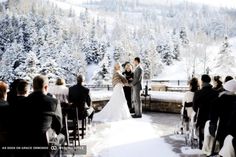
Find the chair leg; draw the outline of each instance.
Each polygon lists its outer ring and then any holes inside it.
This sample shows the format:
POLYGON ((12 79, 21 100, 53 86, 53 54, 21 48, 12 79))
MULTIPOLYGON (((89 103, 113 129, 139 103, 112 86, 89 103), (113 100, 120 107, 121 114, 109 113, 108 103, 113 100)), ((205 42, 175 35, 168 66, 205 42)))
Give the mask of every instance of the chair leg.
POLYGON ((82 139, 84 139, 85 129, 86 121, 85 123, 86 119, 86 118, 82 120, 82 139))
MULTIPOLYGON (((78 140, 78 144, 80 147, 80 139, 79 126, 79 120, 78 113, 78 109, 76 106, 76 116, 77 128, 75 127, 77 129, 77 133, 75 131, 75 136, 77 134, 78 140)), ((76 140, 75 142, 75 147, 76 145, 76 140)))
POLYGON ((75 148, 76 146, 77 136, 76 138, 77 134, 76 136, 77 132, 77 128, 76 130, 77 126, 77 122, 75 118, 74 123, 74 128, 73 132, 74 138, 74 144, 75 148))
POLYGON ((70 144, 69 137, 68 124, 68 120, 67 113, 64 118, 65 119, 65 123, 66 135, 66 140, 68 147, 70 144))

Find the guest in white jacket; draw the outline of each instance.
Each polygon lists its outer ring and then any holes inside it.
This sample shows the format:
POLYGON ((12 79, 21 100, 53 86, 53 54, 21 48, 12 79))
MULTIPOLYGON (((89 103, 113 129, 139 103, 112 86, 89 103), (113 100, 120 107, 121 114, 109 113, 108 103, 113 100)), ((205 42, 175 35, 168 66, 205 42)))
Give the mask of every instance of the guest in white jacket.
POLYGON ((193 107, 192 109, 193 103, 193 99, 195 92, 199 89, 199 85, 198 80, 197 78, 192 78, 189 83, 190 89, 190 91, 187 91, 184 95, 182 102, 182 107, 183 105, 181 112, 182 117, 183 115, 183 123, 187 123, 186 128, 187 132, 189 130, 189 126, 188 126, 190 121, 191 121, 193 113, 193 107))

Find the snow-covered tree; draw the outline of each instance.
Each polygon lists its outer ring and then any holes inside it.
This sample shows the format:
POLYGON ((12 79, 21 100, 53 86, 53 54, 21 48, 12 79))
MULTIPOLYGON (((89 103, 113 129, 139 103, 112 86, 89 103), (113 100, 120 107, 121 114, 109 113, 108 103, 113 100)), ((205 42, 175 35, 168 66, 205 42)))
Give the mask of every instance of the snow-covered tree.
POLYGON ((2 54, 1 58, 2 58, 0 62, 1 67, 0 69, 1 79, 2 79, 8 82, 12 82, 13 80, 17 78, 17 76, 15 70, 16 69, 22 64, 23 64, 23 60, 25 59, 25 55, 24 57, 22 53, 23 47, 24 46, 20 43, 17 43, 16 39, 14 42, 10 44, 5 47, 6 51, 2 54))
POLYGON ((124 48, 122 47, 122 43, 118 42, 117 41, 114 45, 114 49, 113 52, 114 50, 113 57, 116 62, 120 61, 121 57, 122 56, 124 52, 124 48))
POLYGON ((234 75, 236 71, 235 67, 236 61, 235 63, 235 58, 232 54, 231 46, 228 40, 228 36, 227 38, 226 36, 223 42, 223 45, 222 45, 220 50, 217 56, 216 55, 214 70, 214 74, 223 76, 230 75, 234 75))
POLYGON ((15 73, 17 73, 18 78, 27 79, 25 80, 32 81, 34 77, 38 74, 39 74, 40 69, 39 65, 39 61, 35 53, 31 51, 27 54, 25 62, 15 69, 15 73))
POLYGON ((94 83, 97 84, 109 84, 111 81, 111 71, 110 73, 111 69, 110 71, 111 65, 111 59, 109 54, 107 54, 103 57, 105 58, 99 63, 99 67, 97 71, 95 71, 95 72, 92 79, 93 79, 94 83))
POLYGON ((186 28, 185 27, 181 27, 179 34, 179 36, 182 46, 185 47, 189 44, 189 40, 187 34, 186 28))
POLYGON ((147 79, 151 79, 151 62, 149 58, 149 53, 146 49, 145 52, 142 53, 142 62, 143 70, 144 74, 143 75, 144 79, 149 80, 147 79))
POLYGON ((171 65, 173 61, 174 55, 173 56, 173 51, 171 49, 170 45, 167 43, 163 43, 165 44, 161 44, 157 46, 157 52, 161 55, 161 59, 163 63, 167 65, 171 65))
POLYGON ((173 59, 176 60, 180 60, 180 49, 179 38, 176 32, 175 31, 174 29, 172 36, 173 48, 173 59))
POLYGON ((154 41, 150 41, 148 45, 147 46, 147 50, 150 63, 151 74, 151 78, 158 76, 158 73, 159 75, 162 71, 164 66, 161 60, 161 57, 159 53, 157 52, 155 43, 154 41))

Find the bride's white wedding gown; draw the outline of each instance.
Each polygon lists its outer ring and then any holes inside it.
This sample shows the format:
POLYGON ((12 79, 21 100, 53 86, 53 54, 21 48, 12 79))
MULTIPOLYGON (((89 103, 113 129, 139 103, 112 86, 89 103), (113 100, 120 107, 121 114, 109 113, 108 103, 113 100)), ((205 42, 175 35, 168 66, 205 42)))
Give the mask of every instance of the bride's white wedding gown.
POLYGON ((102 110, 94 115, 93 121, 100 122, 111 122, 116 121, 123 120, 131 118, 131 115, 129 111, 126 99, 124 93, 123 88, 123 84, 119 83, 115 85, 115 86, 113 89, 113 93, 109 101, 102 110))

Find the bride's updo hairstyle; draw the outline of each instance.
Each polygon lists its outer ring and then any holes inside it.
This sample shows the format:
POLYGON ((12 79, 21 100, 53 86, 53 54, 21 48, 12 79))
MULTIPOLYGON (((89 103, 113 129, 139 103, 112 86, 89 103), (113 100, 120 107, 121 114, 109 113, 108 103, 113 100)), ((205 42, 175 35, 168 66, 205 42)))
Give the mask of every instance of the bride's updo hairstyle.
POLYGON ((121 65, 118 61, 116 64, 115 62, 114 68, 114 72, 116 72, 120 70, 121 70, 121 65))

